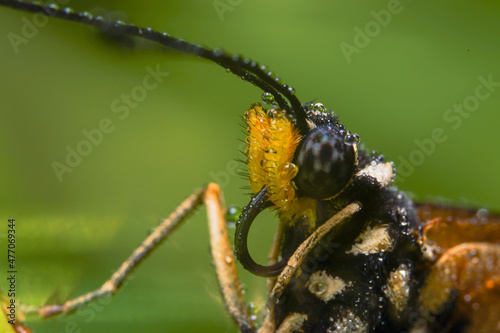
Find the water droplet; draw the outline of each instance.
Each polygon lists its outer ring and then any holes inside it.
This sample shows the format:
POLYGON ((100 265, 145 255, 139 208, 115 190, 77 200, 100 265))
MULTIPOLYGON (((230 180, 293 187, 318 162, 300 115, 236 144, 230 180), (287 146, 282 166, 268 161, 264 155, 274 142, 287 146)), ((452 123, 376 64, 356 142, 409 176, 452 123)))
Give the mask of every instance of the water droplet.
POLYGON ((272 119, 275 119, 276 118, 278 114, 276 110, 274 109, 270 109, 267 114, 268 114, 268 117, 272 119))
POLYGON ((344 136, 344 143, 348 145, 358 144, 360 140, 359 135, 355 134, 351 134, 349 133, 344 136))
POLYGON ((230 264, 234 261, 233 260, 232 256, 229 255, 225 257, 225 260, 226 264, 230 264))
POLYGON ((321 103, 315 103, 313 107, 314 112, 315 111, 318 111, 323 112, 325 109, 324 105, 321 103))
POLYGON ((59 5, 55 3, 50 3, 52 4, 49 4, 46 6, 54 10, 58 10, 59 9, 59 5))
POLYGON ((233 224, 239 220, 239 216, 242 214, 242 210, 240 207, 236 206, 230 206, 227 210, 225 215, 225 219, 229 227, 229 225, 230 223, 234 223, 233 224))
POLYGON ((74 10, 72 8, 68 7, 65 7, 63 11, 68 14, 73 13, 74 13, 74 10))
POLYGON ((92 20, 92 14, 86 11, 85 11, 81 13, 80 12, 80 16, 84 17, 90 20, 91 18, 92 20))
POLYGON ((125 25, 125 22, 121 20, 118 20, 114 23, 117 25, 125 25))
POLYGON ((288 87, 288 90, 291 94, 295 94, 295 89, 292 87, 288 87))
POLYGON ((476 214, 477 218, 482 222, 486 222, 486 221, 488 217, 489 211, 487 209, 481 208, 483 209, 479 209, 476 214))
POLYGON ((222 48, 217 47, 217 48, 212 49, 212 54, 218 57, 219 55, 220 57, 223 53, 223 52, 222 48))
POLYGON ((261 97, 263 103, 268 104, 269 104, 273 103, 275 99, 273 95, 272 94, 268 92, 264 92, 261 97))

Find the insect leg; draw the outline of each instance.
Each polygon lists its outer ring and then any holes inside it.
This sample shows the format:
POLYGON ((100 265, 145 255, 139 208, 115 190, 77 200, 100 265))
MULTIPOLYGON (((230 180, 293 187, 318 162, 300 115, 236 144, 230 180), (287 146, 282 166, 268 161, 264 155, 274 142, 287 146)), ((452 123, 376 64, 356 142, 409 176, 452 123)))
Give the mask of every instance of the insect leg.
POLYGON ((203 199, 206 189, 203 188, 196 191, 177 207, 175 211, 171 213, 169 217, 163 220, 155 229, 139 246, 111 277, 100 288, 65 302, 63 304, 49 305, 35 308, 29 307, 24 308, 26 313, 35 313, 45 318, 59 314, 71 312, 97 299, 114 294, 121 286, 127 277, 153 250, 157 248, 174 229, 183 221, 187 219, 192 212, 203 203, 203 199))
POLYGON ((161 222, 110 278, 100 288, 60 304, 37 307, 24 306, 24 312, 37 314, 45 318, 63 313, 69 313, 97 299, 111 295, 117 292, 129 274, 155 249, 164 241, 169 234, 173 231, 184 221, 200 206, 205 202, 207 207, 212 253, 215 263, 217 275, 227 310, 236 322, 242 332, 253 332, 253 325, 248 314, 237 272, 234 258, 226 227, 224 202, 220 188, 215 184, 210 184, 206 187, 197 190, 180 204, 170 216, 161 222))
POLYGON ((238 325, 242 332, 253 332, 254 329, 248 313, 236 267, 235 260, 227 231, 226 222, 224 217, 225 211, 224 203, 221 190, 218 185, 212 183, 207 186, 205 196, 205 200, 207 207, 212 255, 215 263, 216 271, 220 287, 225 303, 228 312, 238 325))

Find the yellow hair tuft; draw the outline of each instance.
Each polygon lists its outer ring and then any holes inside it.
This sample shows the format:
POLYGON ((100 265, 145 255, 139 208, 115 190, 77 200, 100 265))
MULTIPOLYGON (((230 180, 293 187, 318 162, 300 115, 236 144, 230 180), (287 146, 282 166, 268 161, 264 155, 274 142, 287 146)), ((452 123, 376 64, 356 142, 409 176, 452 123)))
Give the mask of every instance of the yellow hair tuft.
POLYGON ((297 166, 293 164, 293 157, 301 138, 300 134, 284 111, 278 109, 266 112, 260 105, 256 104, 244 114, 247 122, 247 147, 246 152, 250 178, 250 185, 253 192, 257 192, 264 186, 268 186, 269 199, 278 210, 281 219, 294 220, 302 216, 307 216, 310 221, 315 221, 315 201, 308 198, 298 198, 295 187, 292 181, 298 171, 297 166))

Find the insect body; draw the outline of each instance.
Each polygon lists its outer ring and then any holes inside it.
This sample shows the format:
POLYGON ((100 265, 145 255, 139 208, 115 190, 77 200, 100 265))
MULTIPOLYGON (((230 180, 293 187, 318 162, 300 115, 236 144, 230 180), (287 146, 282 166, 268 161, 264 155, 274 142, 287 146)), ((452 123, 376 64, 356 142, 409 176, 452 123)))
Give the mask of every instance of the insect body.
MULTIPOLYGON (((263 68, 250 60, 225 54, 219 50, 208 50, 150 30, 122 24, 112 24, 113 31, 118 34, 142 37, 209 59, 260 88, 274 99, 276 106, 267 111, 255 104, 245 115, 248 129, 247 161, 253 198, 242 213, 235 238, 237 255, 244 267, 256 274, 270 277, 272 283, 261 331, 357 331, 361 332, 374 331, 424 329, 437 331, 494 327, 495 297, 489 298, 488 289, 495 295, 498 287, 498 221, 485 215, 480 223, 470 212, 452 210, 448 212, 442 207, 416 206, 403 193, 392 187, 393 166, 379 155, 358 147, 357 137, 348 131, 319 103, 300 103, 290 89, 269 76, 263 68), (251 224, 263 209, 277 209, 280 222, 269 265, 260 265, 250 256, 246 241, 251 224), (438 231, 454 224, 455 228, 447 233, 472 227, 471 238, 454 238, 447 245, 438 231), (450 273, 448 263, 463 266, 477 274, 450 273), (487 310, 485 320, 478 320, 478 310, 468 313, 474 303, 487 310), (470 257, 478 256, 474 267, 463 264, 470 257), (440 285, 442 293, 432 294, 440 285), (484 230, 482 223, 492 229, 484 230), (474 289, 470 280, 479 287, 474 289)), ((183 216, 184 209, 190 210, 204 198, 210 209, 221 210, 214 185, 198 192, 144 242, 139 251, 126 262, 101 289, 89 294, 90 298, 114 292, 121 284, 126 273, 134 268, 134 260, 148 253, 151 244, 183 216)), ((241 304, 241 292, 233 271, 217 258, 220 254, 227 254, 227 242, 219 242, 214 231, 212 240, 218 275, 228 309, 242 331, 253 331, 255 327, 241 304)), ((100 20, 67 11, 44 8, 48 15, 74 20, 100 27, 100 20)), ((72 302, 36 309, 43 316, 69 311, 86 303, 86 297, 72 302)), ((1 4, 29 10, 40 10, 39 6, 6 1, 1 4)), ((220 217, 211 216, 211 229, 217 230, 220 217)), ((226 255, 225 262, 232 262, 231 257, 226 255)))

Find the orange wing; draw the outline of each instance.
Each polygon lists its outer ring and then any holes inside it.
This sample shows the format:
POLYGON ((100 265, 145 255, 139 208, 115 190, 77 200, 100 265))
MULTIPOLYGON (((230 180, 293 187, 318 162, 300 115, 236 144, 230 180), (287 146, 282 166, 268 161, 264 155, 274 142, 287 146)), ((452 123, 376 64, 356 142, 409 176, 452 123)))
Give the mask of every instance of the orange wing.
POLYGON ((463 243, 474 242, 482 242, 487 243, 500 244, 500 215, 490 213, 483 209, 477 210, 433 204, 417 204, 417 212, 422 225, 424 253, 428 259, 433 260, 437 259, 445 252, 453 247, 463 243))
POLYGON ((484 210, 476 210, 456 208, 431 204, 422 204, 417 206, 422 228, 422 249, 425 257, 434 263, 419 296, 420 312, 418 317, 423 318, 425 322, 430 323, 443 312, 449 302, 455 303, 455 310, 450 327, 455 324, 462 323, 466 332, 493 332, 500 331, 500 215, 491 214, 484 210))

